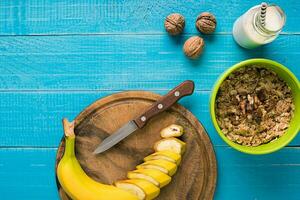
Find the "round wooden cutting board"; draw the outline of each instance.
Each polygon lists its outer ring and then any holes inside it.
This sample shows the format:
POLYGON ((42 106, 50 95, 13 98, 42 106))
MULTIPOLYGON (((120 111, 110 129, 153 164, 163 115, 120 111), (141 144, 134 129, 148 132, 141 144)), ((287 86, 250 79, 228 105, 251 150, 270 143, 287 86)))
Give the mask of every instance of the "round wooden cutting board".
MULTIPOLYGON (((177 172, 173 177, 171 183, 162 189, 157 199, 160 200, 184 200, 213 199, 217 175, 216 160, 212 145, 206 132, 203 127, 192 113, 178 104, 175 105, 170 109, 151 119, 143 129, 135 132, 115 146, 103 153, 95 156, 92 153, 96 147, 104 138, 141 113, 154 102, 160 98, 160 95, 154 94, 149 92, 135 91, 114 94, 99 100, 90 105, 76 117, 75 122, 76 144, 76 156, 85 172, 95 180, 107 184, 112 184, 118 180, 126 179, 127 172, 135 169, 135 166, 143 162, 143 158, 152 153, 154 143, 160 139, 160 130, 165 127, 174 123, 184 126, 185 133, 181 139, 188 144, 177 172)), ((62 140, 57 152, 56 167, 62 156, 64 151, 64 140, 62 140)), ((70 199, 62 189, 57 181, 58 188, 61 199, 66 200, 70 199)))

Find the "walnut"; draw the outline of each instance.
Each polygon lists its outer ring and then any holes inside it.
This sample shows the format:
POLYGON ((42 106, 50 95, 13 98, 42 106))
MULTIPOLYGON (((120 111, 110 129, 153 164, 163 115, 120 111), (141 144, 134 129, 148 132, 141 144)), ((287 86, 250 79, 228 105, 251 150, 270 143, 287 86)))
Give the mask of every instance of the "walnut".
POLYGON ((210 34, 214 32, 216 28, 217 23, 216 19, 214 15, 208 12, 203 12, 197 17, 196 24, 196 28, 202 33, 206 34, 210 34))
POLYGON ((177 13, 172 13, 174 14, 171 14, 166 17, 164 25, 167 32, 172 35, 176 35, 181 34, 185 26, 185 20, 183 16, 177 13))
POLYGON ((193 59, 197 58, 202 52, 204 47, 204 42, 203 38, 202 38, 198 36, 192 36, 184 43, 183 50, 186 56, 193 59))
POLYGON ((240 107, 242 111, 242 112, 245 116, 246 112, 246 100, 244 100, 240 102, 240 107))

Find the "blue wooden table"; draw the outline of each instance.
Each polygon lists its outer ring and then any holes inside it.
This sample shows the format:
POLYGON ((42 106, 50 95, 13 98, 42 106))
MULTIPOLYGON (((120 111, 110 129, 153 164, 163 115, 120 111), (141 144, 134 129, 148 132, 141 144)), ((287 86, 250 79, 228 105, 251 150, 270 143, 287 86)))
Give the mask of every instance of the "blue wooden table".
POLYGON ((260 57, 272 59, 286 65, 300 79, 300 0, 275 0, 287 13, 287 24, 279 38, 270 44, 252 51, 242 49, 233 41, 231 31, 234 20, 252 6, 260 3, 260 1, 240 0, 223 1, 207 0, 178 0, 174 1, 160 0, 115 0, 99 1, 79 0, 75 1, 43 0, 20 1, 0 0, 0 7, 0 200, 20 199, 27 200, 51 200, 59 198, 56 190, 54 166, 56 151, 62 135, 61 118, 66 117, 72 119, 88 105, 97 99, 116 92, 126 90, 147 90, 162 94, 183 80, 194 79, 196 86, 195 94, 182 100, 181 104, 188 108, 205 126, 214 145, 218 164, 218 178, 215 199, 300 199, 300 135, 285 148, 273 154, 258 156, 242 154, 227 146, 218 136, 209 117, 208 106, 210 92, 214 83, 219 75, 233 64, 246 59, 260 57), (189 36, 198 34, 194 26, 195 17, 202 11, 211 11, 216 15, 218 22, 216 33, 210 36, 205 36, 206 48, 200 59, 192 61, 184 57, 181 49, 184 42, 189 36), (186 26, 184 34, 179 37, 171 37, 166 34, 163 25, 164 18, 171 12, 179 12, 186 17, 186 26))

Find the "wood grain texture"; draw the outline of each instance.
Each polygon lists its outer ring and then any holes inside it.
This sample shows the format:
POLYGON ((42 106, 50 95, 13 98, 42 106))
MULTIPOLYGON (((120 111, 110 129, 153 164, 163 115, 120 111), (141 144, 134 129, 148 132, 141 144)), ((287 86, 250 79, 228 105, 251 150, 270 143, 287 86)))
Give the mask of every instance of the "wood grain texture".
MULTIPOLYGON (((80 113, 75 119, 76 146, 75 144, 76 156, 83 168, 89 176, 98 181, 107 184, 111 184, 118 180, 126 179, 127 172, 135 169, 135 167, 143 162, 143 158, 154 152, 153 147, 155 142, 161 139, 159 131, 171 124, 179 124, 183 126, 185 133, 181 138, 186 144, 186 150, 184 154, 180 165, 170 184, 161 190, 160 194, 157 198, 158 200, 207 199, 212 199, 214 193, 217 173, 215 155, 208 136, 203 127, 193 115, 183 107, 177 104, 168 110, 152 118, 143 129, 138 130, 115 146, 107 151, 96 156, 92 155, 94 150, 102 140, 139 114, 145 110, 162 96, 153 93, 138 91, 139 92, 132 91, 115 94, 99 100, 95 102, 80 113)), ((62 151, 59 147, 57 158, 59 163, 62 151)))
MULTIPOLYGON (((300 175, 299 167, 300 163, 299 157, 300 151, 299 147, 289 147, 268 155, 256 156, 242 154, 231 148, 218 146, 214 148, 216 152, 218 168, 218 178, 215 196, 215 200, 239 199, 243 196, 243 199, 265 199, 280 200, 288 198, 290 200, 298 200, 300 187, 299 183, 300 175)), ((23 199, 26 200, 39 200, 44 199, 55 200, 59 200, 55 179, 55 171, 54 167, 57 148, 0 148, 0 172, 1 200, 23 199)))
MULTIPOLYGON (((160 0, 153 1, 143 0, 136 1, 132 0, 77 0, 59 1, 61 0, 43 1, 31 0, 27 1, 17 0, 16 1, 2 0, 0 6, 0 34, 5 35, 12 35, 61 34, 107 34, 122 33, 157 34, 164 33, 163 24, 164 18, 169 14, 173 12, 178 12, 184 15, 186 19, 185 33, 197 33, 195 26, 195 22, 197 15, 201 12, 208 11, 212 12, 216 15, 218 23, 217 28, 217 33, 231 32, 233 23, 237 17, 241 15, 251 7, 262 2, 258 0, 243 0, 241 4, 241 0, 222 1, 221 6, 219 1, 209 0, 191 0, 187 1, 183 0, 170 1, 160 0)), ((298 24, 300 17, 298 13, 300 2, 296 0, 289 0, 287 4, 285 0, 276 0, 271 1, 281 6, 288 14, 288 19, 284 32, 300 32, 300 28, 298 24)))
POLYGON ((298 65, 299 56, 300 36, 294 35, 283 35, 270 44, 252 51, 242 49, 234 42, 231 35, 208 36, 206 40, 206 46, 202 56, 197 60, 192 61, 186 58, 182 51, 183 42, 188 36, 174 38, 167 35, 115 35, 109 36, 68 36, 4 37, 0 41, 0 76, 1 86, 0 91, 15 90, 112 90, 167 90, 182 81, 187 79, 195 81, 197 90, 210 90, 220 74, 237 62, 250 58, 264 57, 277 61, 288 67, 300 79, 300 69, 298 65))

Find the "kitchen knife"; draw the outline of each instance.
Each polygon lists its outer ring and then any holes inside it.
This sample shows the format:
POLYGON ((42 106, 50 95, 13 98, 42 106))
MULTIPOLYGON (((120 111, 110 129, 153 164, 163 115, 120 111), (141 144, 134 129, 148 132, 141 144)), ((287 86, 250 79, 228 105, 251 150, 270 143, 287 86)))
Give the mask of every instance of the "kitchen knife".
POLYGON ((128 122, 119 129, 114 133, 103 140, 101 144, 97 147, 93 153, 96 154, 101 153, 107 150, 125 138, 138 129, 140 129, 144 127, 149 120, 150 119, 154 116, 164 111, 169 108, 173 105, 180 99, 185 96, 191 95, 193 93, 194 89, 194 82, 189 80, 183 82, 179 85, 173 89, 167 94, 151 105, 143 114, 128 122))

